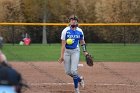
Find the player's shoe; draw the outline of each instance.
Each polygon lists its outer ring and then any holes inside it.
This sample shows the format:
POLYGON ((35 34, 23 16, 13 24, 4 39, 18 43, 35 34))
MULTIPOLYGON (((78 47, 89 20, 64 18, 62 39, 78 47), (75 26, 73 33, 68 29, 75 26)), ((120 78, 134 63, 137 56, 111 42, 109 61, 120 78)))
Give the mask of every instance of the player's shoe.
POLYGON ((80 86, 84 88, 85 86, 84 79, 82 75, 80 78, 82 80, 79 82, 80 86))
POLYGON ((75 93, 80 93, 79 88, 75 88, 75 93))

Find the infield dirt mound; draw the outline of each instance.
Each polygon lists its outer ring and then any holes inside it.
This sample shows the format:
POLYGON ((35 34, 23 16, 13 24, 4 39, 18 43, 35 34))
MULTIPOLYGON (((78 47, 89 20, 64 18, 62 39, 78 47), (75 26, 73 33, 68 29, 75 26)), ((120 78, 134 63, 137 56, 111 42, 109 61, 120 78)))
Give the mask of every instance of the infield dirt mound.
MULTIPOLYGON (((80 63, 84 65, 79 67, 79 71, 80 75, 84 76, 85 80, 85 85, 86 85, 84 89, 80 87, 80 89, 81 93, 140 93, 140 72, 139 74, 140 68, 140 63, 136 63, 118 62, 96 62, 94 66, 93 67, 89 67, 83 62, 80 63)), ((25 93, 74 93, 73 82, 71 78, 65 74, 63 64, 60 64, 56 62, 10 62, 14 68, 15 67, 21 73, 27 83, 30 87, 31 88, 23 92, 25 93)))

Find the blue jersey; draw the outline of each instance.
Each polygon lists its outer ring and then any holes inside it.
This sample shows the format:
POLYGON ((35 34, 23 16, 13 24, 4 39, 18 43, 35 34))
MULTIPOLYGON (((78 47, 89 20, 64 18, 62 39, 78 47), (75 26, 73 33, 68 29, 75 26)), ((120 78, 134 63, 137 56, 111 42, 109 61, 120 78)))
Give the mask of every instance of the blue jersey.
POLYGON ((61 40, 65 40, 69 39, 69 38, 73 40, 73 43, 70 45, 67 44, 65 45, 66 49, 72 49, 79 48, 79 40, 83 40, 84 38, 83 32, 82 29, 81 30, 78 26, 75 31, 74 29, 73 31, 70 27, 66 27, 62 32, 61 36, 61 40))
POLYGON ((0 85, 11 85, 15 86, 19 84, 21 80, 21 75, 14 69, 10 67, 0 65, 0 85))

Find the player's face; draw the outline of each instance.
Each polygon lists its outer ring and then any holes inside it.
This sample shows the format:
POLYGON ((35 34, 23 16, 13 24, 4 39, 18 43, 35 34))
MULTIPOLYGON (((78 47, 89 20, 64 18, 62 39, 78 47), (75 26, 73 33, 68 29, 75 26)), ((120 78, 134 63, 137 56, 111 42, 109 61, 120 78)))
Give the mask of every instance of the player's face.
POLYGON ((77 20, 71 19, 70 22, 71 25, 76 25, 77 24, 77 20))

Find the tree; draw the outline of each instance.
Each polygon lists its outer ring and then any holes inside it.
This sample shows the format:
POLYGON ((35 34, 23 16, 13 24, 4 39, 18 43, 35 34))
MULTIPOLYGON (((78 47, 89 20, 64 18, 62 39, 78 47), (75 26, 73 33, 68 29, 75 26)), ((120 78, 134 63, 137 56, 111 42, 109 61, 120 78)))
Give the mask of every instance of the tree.
MULTIPOLYGON (((1 1, 2 7, 0 8, 4 11, 3 12, 1 15, 1 19, 2 17, 1 21, 4 22, 24 22, 23 19, 24 21, 24 16, 22 14, 20 4, 20 0, 13 1, 11 0, 3 0, 5 1, 1 1)), ((14 39, 18 40, 19 33, 23 31, 25 28, 23 27, 15 27, 15 30, 14 28, 13 30, 14 27, 1 27, 1 34, 4 38, 6 41, 10 42, 14 42, 14 39)))

